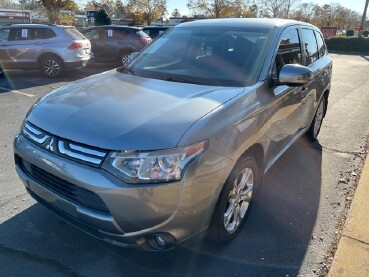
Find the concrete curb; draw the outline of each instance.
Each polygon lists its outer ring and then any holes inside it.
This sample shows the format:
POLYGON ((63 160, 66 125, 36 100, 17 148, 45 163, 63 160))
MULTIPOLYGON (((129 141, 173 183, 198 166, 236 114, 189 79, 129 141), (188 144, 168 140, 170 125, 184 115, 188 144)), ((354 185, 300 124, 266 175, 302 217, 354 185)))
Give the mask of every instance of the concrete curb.
POLYGON ((346 277, 369 276, 369 203, 368 199, 369 191, 369 158, 367 158, 363 169, 357 189, 355 193, 351 208, 349 212, 333 262, 329 272, 328 277, 346 277))

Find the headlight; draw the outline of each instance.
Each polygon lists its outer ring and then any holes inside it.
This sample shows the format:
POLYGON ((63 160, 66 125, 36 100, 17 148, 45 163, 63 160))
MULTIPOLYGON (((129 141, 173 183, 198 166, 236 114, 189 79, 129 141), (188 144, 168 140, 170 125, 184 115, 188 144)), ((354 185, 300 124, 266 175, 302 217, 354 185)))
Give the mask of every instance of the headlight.
POLYGON ((110 153, 103 165, 104 169, 113 174, 127 183, 139 183, 162 182, 172 181, 181 179, 183 171, 190 162, 204 151, 206 145, 206 141, 185 147, 147 152, 127 151, 114 152, 110 153))

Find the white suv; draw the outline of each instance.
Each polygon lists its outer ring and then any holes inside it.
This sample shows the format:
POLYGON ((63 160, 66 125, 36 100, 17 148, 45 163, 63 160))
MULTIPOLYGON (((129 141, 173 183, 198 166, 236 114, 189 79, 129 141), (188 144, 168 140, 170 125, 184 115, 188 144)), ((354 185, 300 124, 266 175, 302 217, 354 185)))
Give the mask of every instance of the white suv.
POLYGON ((13 24, 4 26, 0 28, 0 59, 5 70, 10 69, 26 69, 39 68, 43 74, 52 78, 60 76, 67 70, 77 69, 85 66, 91 60, 91 42, 74 27, 38 24, 13 24))

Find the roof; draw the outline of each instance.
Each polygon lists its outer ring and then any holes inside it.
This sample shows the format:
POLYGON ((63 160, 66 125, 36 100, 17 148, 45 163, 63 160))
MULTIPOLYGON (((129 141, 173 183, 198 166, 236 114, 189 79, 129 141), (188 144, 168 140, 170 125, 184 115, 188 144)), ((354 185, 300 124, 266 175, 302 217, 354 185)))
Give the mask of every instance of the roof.
POLYGON ((213 26, 226 27, 246 27, 265 28, 284 27, 292 25, 301 24, 312 26, 312 25, 303 22, 292 20, 287 19, 271 18, 226 18, 222 19, 207 19, 197 20, 185 23, 178 25, 178 27, 209 27, 213 26))

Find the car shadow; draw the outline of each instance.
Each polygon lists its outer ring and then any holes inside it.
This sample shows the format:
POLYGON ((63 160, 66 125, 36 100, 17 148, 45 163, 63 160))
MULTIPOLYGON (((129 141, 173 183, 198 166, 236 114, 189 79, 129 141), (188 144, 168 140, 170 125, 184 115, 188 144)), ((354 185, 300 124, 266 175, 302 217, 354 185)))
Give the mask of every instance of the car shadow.
POLYGON ((362 58, 368 61, 369 61, 369 54, 367 55, 361 55, 362 58))
POLYGON ((105 64, 95 64, 79 70, 75 70, 67 72, 62 76, 58 78, 48 78, 44 76, 37 70, 18 70, 8 71, 4 72, 2 77, 0 80, 0 93, 9 92, 13 90, 19 90, 23 89, 32 88, 36 86, 50 86, 56 83, 71 82, 96 74, 98 74, 116 67, 115 65, 105 64))
MULTIPOLYGON (((0 225, 0 248, 5 247, 26 253, 33 258, 34 263, 38 262, 35 257, 45 257, 57 264, 65 267, 66 272, 74 272, 80 275, 106 276, 110 275, 131 276, 270 276, 297 276, 311 241, 320 203, 322 150, 318 143, 311 144, 305 136, 297 141, 277 162, 266 174, 264 184, 259 190, 247 222, 236 239, 225 246, 210 242, 199 242, 190 248, 186 245, 179 246, 172 251, 162 252, 146 252, 116 247, 92 238, 61 220, 39 204, 35 204, 0 225)), ((23 267, 22 263, 16 266, 23 267)))

